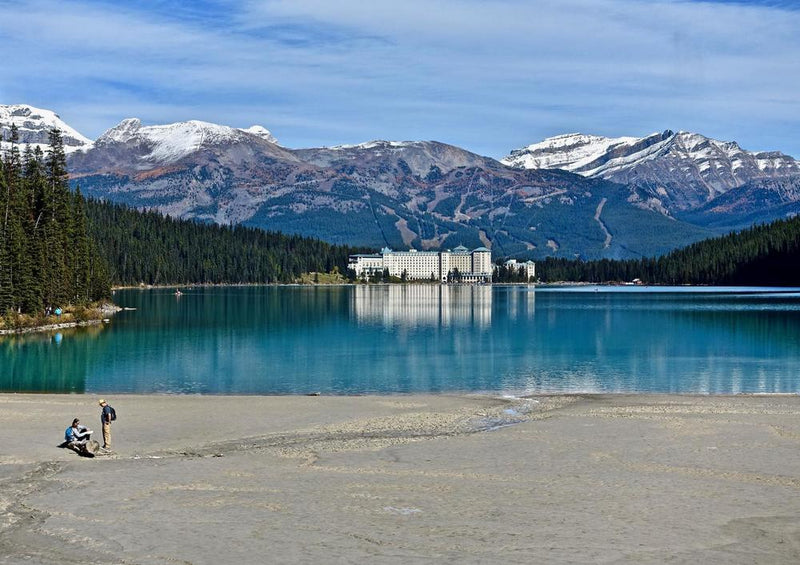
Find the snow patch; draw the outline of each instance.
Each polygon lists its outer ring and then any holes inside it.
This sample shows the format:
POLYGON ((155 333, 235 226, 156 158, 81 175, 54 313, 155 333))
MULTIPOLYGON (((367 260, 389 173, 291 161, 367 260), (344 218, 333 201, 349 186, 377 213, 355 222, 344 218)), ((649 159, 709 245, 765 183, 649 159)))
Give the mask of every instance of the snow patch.
MULTIPOLYGON (((92 141, 67 124, 53 111, 22 104, 15 105, 0 105, 0 133, 3 139, 7 139, 14 124, 18 129, 21 150, 28 146, 32 148, 39 147, 45 152, 49 147, 48 138, 49 131, 56 127, 61 131, 64 143, 64 149, 66 153, 77 151, 92 146, 92 141)), ((7 148, 11 144, 7 142, 2 142, 2 147, 7 148)))
POLYGON ((260 125, 254 125, 248 128, 241 128, 239 130, 261 138, 271 143, 277 144, 278 141, 271 132, 264 127, 260 125))
POLYGON ((358 144, 346 144, 331 146, 326 148, 332 150, 369 149, 394 148, 402 148, 409 147, 421 144, 424 142, 412 141, 395 141, 374 140, 358 144))
POLYGON ((529 169, 562 169, 589 177, 597 177, 628 182, 629 171, 641 170, 640 166, 650 163, 661 179, 665 173, 657 167, 664 167, 670 176, 680 172, 680 182, 692 181, 722 189, 738 186, 753 178, 775 174, 781 175, 800 174, 800 162, 779 152, 752 153, 743 149, 735 142, 715 140, 693 132, 681 131, 675 134, 668 130, 661 134, 656 133, 641 138, 631 137, 614 138, 576 133, 556 136, 512 152, 500 161, 510 167, 529 169))
POLYGON ((244 141, 250 136, 255 135, 263 139, 273 136, 263 126, 254 126, 246 130, 195 120, 164 125, 142 126, 140 119, 130 117, 106 132, 97 140, 97 144, 112 143, 133 143, 147 147, 151 151, 141 159, 167 164, 173 163, 207 146, 244 141))

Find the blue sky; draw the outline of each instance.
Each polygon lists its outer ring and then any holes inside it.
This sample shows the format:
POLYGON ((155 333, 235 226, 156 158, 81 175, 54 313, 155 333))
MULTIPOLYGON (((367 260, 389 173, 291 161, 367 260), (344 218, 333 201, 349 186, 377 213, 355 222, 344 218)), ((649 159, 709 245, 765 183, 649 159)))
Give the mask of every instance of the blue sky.
POLYGON ((577 131, 611 136, 642 135, 666 129, 695 131, 722 140, 734 140, 750 150, 778 150, 800 157, 800 2, 773 1, 515 0, 279 0, 121 1, 0 0, 0 104, 26 103, 56 111, 69 124, 93 139, 126 117, 139 117, 146 125, 196 119, 242 127, 258 124, 268 127, 284 146, 296 148, 384 139, 434 139, 497 158, 550 135, 577 131))

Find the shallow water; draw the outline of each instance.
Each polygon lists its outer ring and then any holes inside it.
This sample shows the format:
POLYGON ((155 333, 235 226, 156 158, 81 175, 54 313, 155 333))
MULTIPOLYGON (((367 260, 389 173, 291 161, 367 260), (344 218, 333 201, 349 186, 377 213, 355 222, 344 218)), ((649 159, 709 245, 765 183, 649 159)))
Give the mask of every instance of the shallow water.
POLYGON ((107 327, 0 339, 0 391, 250 394, 347 394, 475 391, 514 394, 553 392, 800 393, 800 289, 715 288, 464 286, 393 286, 192 288, 177 297, 171 289, 117 291, 114 298, 119 305, 136 309, 119 313, 107 327))

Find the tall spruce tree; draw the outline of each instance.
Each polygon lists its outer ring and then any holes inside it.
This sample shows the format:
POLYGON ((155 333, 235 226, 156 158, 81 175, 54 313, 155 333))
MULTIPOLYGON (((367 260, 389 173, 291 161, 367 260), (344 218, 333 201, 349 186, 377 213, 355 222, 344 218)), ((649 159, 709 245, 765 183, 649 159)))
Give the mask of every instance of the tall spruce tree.
POLYGON ((90 244, 87 231, 87 220, 84 200, 78 187, 75 192, 72 199, 72 220, 70 226, 70 254, 71 261, 73 301, 78 303, 87 302, 90 297, 90 278, 91 274, 90 257, 90 244))
POLYGON ((46 179, 44 175, 44 157, 41 148, 37 147, 26 155, 24 176, 25 190, 30 214, 27 229, 29 236, 29 245, 28 250, 30 278, 30 284, 23 293, 22 310, 29 312, 39 311, 43 308, 45 291, 45 284, 48 274, 45 253, 45 233, 46 219, 44 218, 46 185, 46 179))
POLYGON ((45 263, 44 298, 45 306, 49 308, 68 303, 73 295, 71 271, 71 251, 69 238, 71 218, 71 201, 69 192, 66 159, 63 146, 63 139, 59 130, 54 128, 49 133, 49 146, 45 163, 46 180, 44 198, 43 230, 45 263))
POLYGON ((16 228, 14 203, 21 188, 21 164, 18 144, 19 140, 18 127, 11 125, 9 139, 10 147, 4 156, 3 165, 4 186, 2 204, 2 224, 0 228, 0 245, 3 249, 0 253, 0 283, 2 287, 0 301, 3 305, 3 311, 10 309, 19 309, 15 276, 15 267, 13 259, 14 250, 19 244, 19 234, 16 228))
MULTIPOLYGON (((0 227, 0 315, 12 308, 13 298, 13 292, 11 280, 10 265, 8 258, 7 223, 4 218, 0 227)), ((4 213, 9 210, 9 200, 10 196, 6 179, 5 168, 5 163, 0 162, 0 208, 4 213)))

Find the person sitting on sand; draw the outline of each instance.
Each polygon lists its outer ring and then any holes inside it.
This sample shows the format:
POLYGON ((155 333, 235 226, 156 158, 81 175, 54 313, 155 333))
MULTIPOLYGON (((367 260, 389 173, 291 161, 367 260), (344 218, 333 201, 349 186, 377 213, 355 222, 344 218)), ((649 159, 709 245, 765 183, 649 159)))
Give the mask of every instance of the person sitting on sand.
POLYGON ((75 418, 70 426, 65 431, 65 443, 67 447, 79 453, 85 453, 87 449, 86 447, 91 438, 92 430, 89 430, 86 426, 80 425, 79 419, 75 418))

